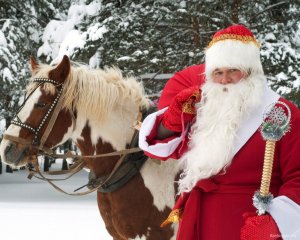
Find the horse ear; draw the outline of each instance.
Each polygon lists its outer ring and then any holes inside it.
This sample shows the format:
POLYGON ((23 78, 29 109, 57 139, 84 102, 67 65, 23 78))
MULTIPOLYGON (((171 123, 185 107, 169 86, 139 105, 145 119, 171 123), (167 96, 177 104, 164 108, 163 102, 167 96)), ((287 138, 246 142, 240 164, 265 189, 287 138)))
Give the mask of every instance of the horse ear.
POLYGON ((37 62, 33 56, 30 56, 30 60, 31 72, 34 72, 38 67, 39 66, 37 62))
POLYGON ((64 55, 63 59, 62 60, 55 69, 51 70, 49 73, 49 78, 58 82, 64 82, 66 79, 70 71, 70 61, 68 57, 69 56, 64 55))

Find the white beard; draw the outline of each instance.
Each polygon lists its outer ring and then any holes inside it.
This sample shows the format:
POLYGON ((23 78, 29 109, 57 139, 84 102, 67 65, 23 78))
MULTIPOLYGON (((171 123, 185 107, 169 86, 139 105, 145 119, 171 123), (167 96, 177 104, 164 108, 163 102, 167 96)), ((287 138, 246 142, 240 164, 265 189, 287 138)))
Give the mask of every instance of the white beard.
POLYGON ((179 193, 191 191, 197 182, 202 179, 208 178, 219 173, 223 168, 224 172, 230 164, 234 156, 233 149, 237 131, 240 125, 261 102, 266 80, 263 75, 256 75, 242 80, 235 84, 230 84, 224 85, 207 81, 202 87, 202 100, 196 107, 198 108, 196 120, 191 129, 189 148, 186 154, 184 154, 180 160, 183 165, 183 172, 180 177, 179 182, 179 193))

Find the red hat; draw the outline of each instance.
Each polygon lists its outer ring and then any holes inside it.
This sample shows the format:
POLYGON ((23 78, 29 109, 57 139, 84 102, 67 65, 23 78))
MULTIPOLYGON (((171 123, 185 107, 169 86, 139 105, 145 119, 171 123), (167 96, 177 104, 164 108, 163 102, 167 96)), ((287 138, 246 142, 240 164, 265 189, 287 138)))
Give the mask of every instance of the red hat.
POLYGON ((216 32, 208 46, 205 53, 206 72, 206 76, 210 77, 213 71, 217 68, 229 67, 230 68, 237 68, 246 71, 251 69, 251 73, 256 73, 263 74, 262 63, 261 65, 260 56, 259 45, 254 36, 252 32, 243 25, 234 25, 222 30, 216 32))

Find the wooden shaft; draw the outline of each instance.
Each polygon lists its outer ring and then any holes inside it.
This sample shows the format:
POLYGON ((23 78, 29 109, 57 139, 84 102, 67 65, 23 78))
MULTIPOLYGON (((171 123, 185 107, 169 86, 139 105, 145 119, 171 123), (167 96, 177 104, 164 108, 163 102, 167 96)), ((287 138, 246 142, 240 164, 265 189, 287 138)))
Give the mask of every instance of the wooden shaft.
POLYGON ((276 141, 271 141, 267 140, 266 142, 264 159, 263 170, 261 183, 260 190, 260 195, 264 197, 268 196, 270 188, 271 179, 272 173, 273 164, 274 156, 276 141))

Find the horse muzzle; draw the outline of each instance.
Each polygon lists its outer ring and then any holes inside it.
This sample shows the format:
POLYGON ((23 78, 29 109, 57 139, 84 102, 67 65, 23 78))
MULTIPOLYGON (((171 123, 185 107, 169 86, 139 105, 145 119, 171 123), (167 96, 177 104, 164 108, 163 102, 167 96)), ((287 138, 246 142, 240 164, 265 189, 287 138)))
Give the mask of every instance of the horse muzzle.
POLYGON ((16 146, 19 144, 9 141, 3 141, 2 140, 0 149, 1 155, 1 157, 4 162, 5 163, 13 167, 20 167, 26 165, 26 158, 28 158, 29 152, 29 147, 24 147, 16 146))

